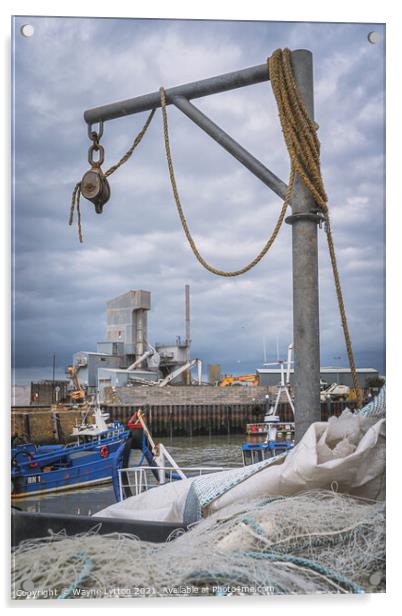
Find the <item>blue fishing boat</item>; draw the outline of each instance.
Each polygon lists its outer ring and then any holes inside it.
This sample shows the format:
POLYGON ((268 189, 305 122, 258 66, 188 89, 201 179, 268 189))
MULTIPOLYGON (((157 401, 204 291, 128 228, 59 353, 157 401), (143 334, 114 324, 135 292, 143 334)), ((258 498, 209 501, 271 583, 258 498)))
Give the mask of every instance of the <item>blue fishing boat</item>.
MULTIPOLYGON (((242 444, 242 459, 245 466, 253 464, 269 458, 290 449, 294 448, 294 438, 295 426, 294 422, 281 422, 279 416, 268 413, 265 417, 263 423, 257 425, 256 430, 247 430, 248 440, 242 444), (260 438, 263 434, 267 434, 264 440, 260 438)), ((257 424, 252 424, 253 427, 257 424)))
POLYGON ((111 480, 114 460, 117 452, 126 441, 130 432, 124 425, 116 421, 109 423, 105 422, 109 415, 102 412, 98 403, 93 408, 93 422, 86 421, 88 414, 82 422, 74 427, 72 434, 77 439, 70 445, 49 445, 37 446, 32 443, 18 445, 11 450, 11 480, 12 498, 19 498, 90 486, 111 480))

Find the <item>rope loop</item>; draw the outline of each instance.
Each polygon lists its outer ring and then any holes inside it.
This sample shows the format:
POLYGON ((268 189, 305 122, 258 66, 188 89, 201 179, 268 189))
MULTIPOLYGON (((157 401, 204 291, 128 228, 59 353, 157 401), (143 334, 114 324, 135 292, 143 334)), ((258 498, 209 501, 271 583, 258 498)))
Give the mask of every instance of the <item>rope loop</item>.
POLYGON ((243 267, 237 270, 231 271, 225 271, 217 268, 209 264, 200 253, 191 233, 183 210, 178 190, 175 175, 170 147, 168 122, 167 113, 166 94, 164 88, 161 86, 160 91, 164 138, 165 148, 171 185, 174 198, 182 227, 195 257, 204 268, 213 274, 224 277, 235 277, 243 274, 250 270, 262 260, 273 244, 281 228, 291 196, 293 189, 295 177, 295 171, 292 164, 286 195, 278 218, 274 228, 270 236, 261 250, 255 258, 243 267))

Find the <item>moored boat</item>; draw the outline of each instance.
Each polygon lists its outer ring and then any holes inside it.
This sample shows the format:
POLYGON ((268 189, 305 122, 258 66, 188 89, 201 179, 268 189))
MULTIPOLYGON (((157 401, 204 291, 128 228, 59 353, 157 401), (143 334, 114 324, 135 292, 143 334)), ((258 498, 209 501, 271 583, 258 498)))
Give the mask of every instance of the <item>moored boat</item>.
POLYGON ((243 464, 247 466, 262 461, 294 447, 295 422, 281 422, 279 416, 269 413, 264 417, 264 422, 257 424, 247 424, 246 431, 248 440, 242 444, 242 454, 243 464), (265 436, 264 441, 260 438, 265 436))
POLYGON ((90 486, 111 480, 115 455, 121 446, 127 439, 129 432, 124 425, 118 422, 106 423, 108 415, 102 412, 97 401, 93 408, 93 422, 86 421, 91 409, 81 423, 76 425, 73 430, 72 436, 76 437, 76 441, 67 445, 49 445, 37 446, 32 443, 18 445, 11 450, 11 464, 12 498, 20 498, 30 496, 34 494, 38 495, 90 486))

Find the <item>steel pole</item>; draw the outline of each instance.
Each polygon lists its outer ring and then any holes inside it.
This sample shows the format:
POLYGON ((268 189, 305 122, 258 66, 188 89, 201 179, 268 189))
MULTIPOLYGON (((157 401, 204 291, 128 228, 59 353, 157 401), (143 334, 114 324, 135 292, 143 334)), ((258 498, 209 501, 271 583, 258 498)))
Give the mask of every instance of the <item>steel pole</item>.
MULTIPOLYGON (((317 225, 320 219, 316 212, 317 208, 310 192, 304 185, 298 175, 296 178, 292 201, 292 215, 285 221, 292 225, 293 298, 293 322, 295 362, 294 378, 295 396, 295 414, 296 430, 295 439, 297 443, 312 423, 321 420, 320 407, 320 363, 319 318, 318 270, 317 225)), ((307 50, 292 51, 292 61, 295 78, 310 117, 314 118, 313 74, 312 53, 307 50)))

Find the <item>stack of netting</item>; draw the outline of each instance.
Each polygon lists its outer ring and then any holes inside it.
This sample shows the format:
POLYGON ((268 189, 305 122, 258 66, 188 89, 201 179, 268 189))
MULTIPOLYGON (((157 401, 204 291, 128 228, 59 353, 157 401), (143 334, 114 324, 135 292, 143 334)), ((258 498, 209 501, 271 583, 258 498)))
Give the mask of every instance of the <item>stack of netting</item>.
POLYGON ((35 589, 37 598, 56 595, 60 598, 155 596, 241 595, 380 592, 385 589, 385 503, 359 499, 329 491, 316 490, 285 498, 280 497, 239 504, 228 507, 195 525, 190 531, 165 544, 154 544, 140 541, 133 536, 119 534, 101 535, 94 533, 72 537, 57 535, 44 539, 23 542, 15 551, 13 557, 13 595, 26 598, 28 594, 17 591, 35 589))

